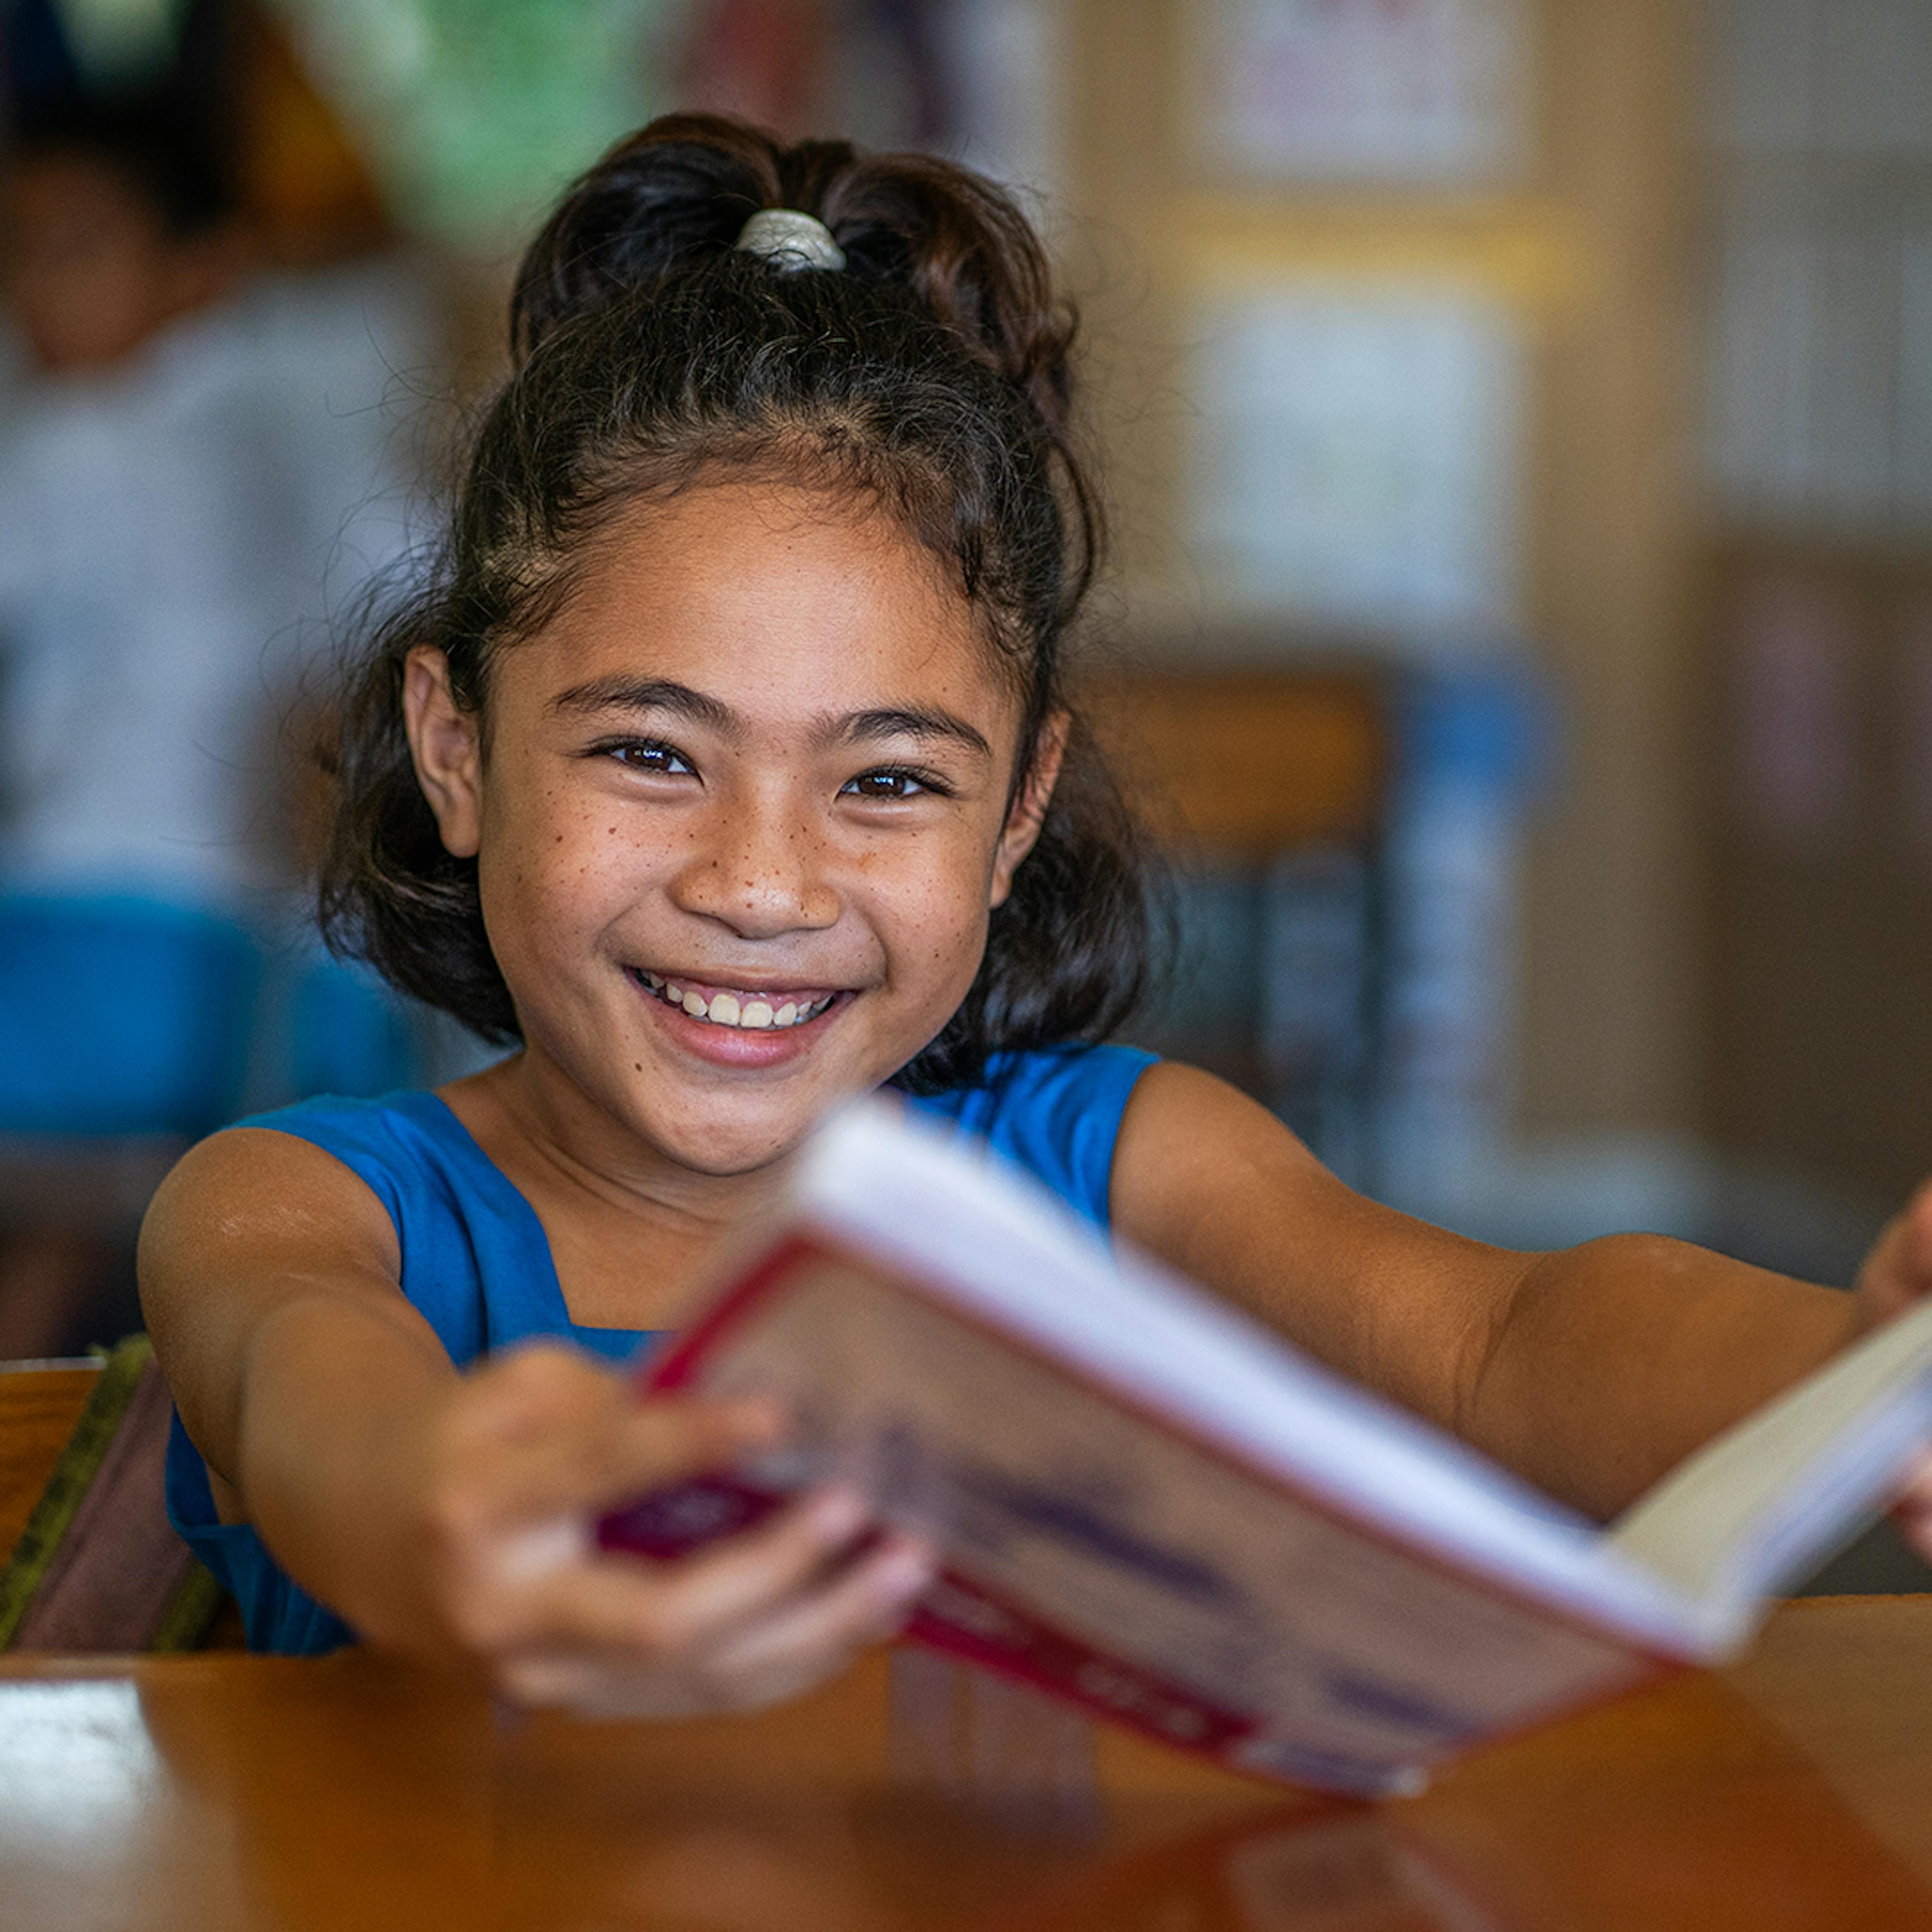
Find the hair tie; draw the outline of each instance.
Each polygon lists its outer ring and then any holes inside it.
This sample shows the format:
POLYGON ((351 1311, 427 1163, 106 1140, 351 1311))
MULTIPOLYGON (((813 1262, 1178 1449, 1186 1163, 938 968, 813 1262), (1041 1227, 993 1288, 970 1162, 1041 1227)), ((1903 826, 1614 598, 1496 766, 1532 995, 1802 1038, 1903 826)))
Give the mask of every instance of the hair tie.
POLYGON ((842 270, 847 258, 825 224, 808 214, 787 207, 758 209, 747 220, 734 247, 760 256, 776 268, 787 272, 803 268, 842 270))

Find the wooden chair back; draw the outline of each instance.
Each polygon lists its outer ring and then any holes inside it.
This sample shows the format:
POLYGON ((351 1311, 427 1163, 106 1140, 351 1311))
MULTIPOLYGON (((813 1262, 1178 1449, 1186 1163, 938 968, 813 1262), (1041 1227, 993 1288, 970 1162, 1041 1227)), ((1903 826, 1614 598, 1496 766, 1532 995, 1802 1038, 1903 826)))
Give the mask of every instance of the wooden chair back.
POLYGON ((49 1481, 101 1372, 99 1360, 0 1364, 0 1564, 12 1551, 49 1481))
POLYGON ((1364 846, 1373 838, 1382 814, 1389 756, 1386 699, 1378 679, 1360 673, 1298 669, 1276 671, 1143 671, 1097 680, 1084 694, 1096 730, 1130 791, 1143 791, 1154 812, 1156 829, 1207 853, 1262 861, 1304 844, 1332 842, 1364 846))
POLYGON ((90 1653, 194 1648, 205 1643, 224 1601, 223 1592, 171 1526, 164 1478, 172 1410, 169 1392, 143 1335, 126 1340, 99 1364, 32 1364, 0 1374, 0 1649, 90 1653))

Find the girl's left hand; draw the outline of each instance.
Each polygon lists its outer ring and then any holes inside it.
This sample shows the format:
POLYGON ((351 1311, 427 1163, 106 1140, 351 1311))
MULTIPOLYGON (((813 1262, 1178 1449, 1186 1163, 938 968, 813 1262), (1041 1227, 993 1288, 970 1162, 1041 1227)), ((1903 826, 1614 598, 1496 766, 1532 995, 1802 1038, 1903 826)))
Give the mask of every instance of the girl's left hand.
MULTIPOLYGON (((1920 1185, 1898 1215, 1887 1224, 1862 1266, 1854 1288, 1862 1309, 1862 1326, 1870 1328, 1900 1315, 1910 1305, 1932 1292, 1932 1180, 1920 1185)), ((1893 1510, 1901 1528, 1921 1554, 1932 1562, 1932 1445, 1918 1460, 1893 1510)))

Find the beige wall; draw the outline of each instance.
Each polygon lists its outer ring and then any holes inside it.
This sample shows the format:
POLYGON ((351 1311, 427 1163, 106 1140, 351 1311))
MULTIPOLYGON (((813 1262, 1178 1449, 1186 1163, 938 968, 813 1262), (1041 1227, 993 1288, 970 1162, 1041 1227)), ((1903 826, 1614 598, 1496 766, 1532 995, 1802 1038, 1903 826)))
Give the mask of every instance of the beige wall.
POLYGON ((1532 1132, 1681 1127, 1698 1116, 1700 939, 1689 778, 1694 762, 1683 638, 1692 430, 1687 385, 1690 0, 1540 0, 1537 151, 1526 178, 1502 192, 1447 196, 1240 189, 1205 178, 1189 163, 1181 70, 1184 0, 1069 0, 1069 227, 1065 254, 1094 329, 1099 417, 1118 503, 1120 575, 1127 627, 1186 648, 1202 601, 1175 539, 1177 476, 1190 404, 1180 387, 1181 298, 1203 279, 1316 266, 1348 274, 1435 274, 1502 293, 1526 320, 1538 352, 1528 469, 1531 522, 1523 608, 1567 713, 1564 763, 1538 823, 1526 881, 1521 1114, 1532 1132))

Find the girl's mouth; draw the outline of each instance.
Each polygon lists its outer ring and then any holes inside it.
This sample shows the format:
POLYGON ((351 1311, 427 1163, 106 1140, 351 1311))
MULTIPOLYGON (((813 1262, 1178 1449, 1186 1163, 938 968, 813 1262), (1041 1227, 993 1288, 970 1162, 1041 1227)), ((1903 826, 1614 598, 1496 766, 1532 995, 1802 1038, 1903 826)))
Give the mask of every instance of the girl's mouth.
POLYGON ((839 997, 838 992, 807 990, 768 992, 695 984, 634 968, 631 975, 652 997, 697 1020, 730 1030, 760 1031, 788 1030, 808 1024, 828 1010, 839 997))

